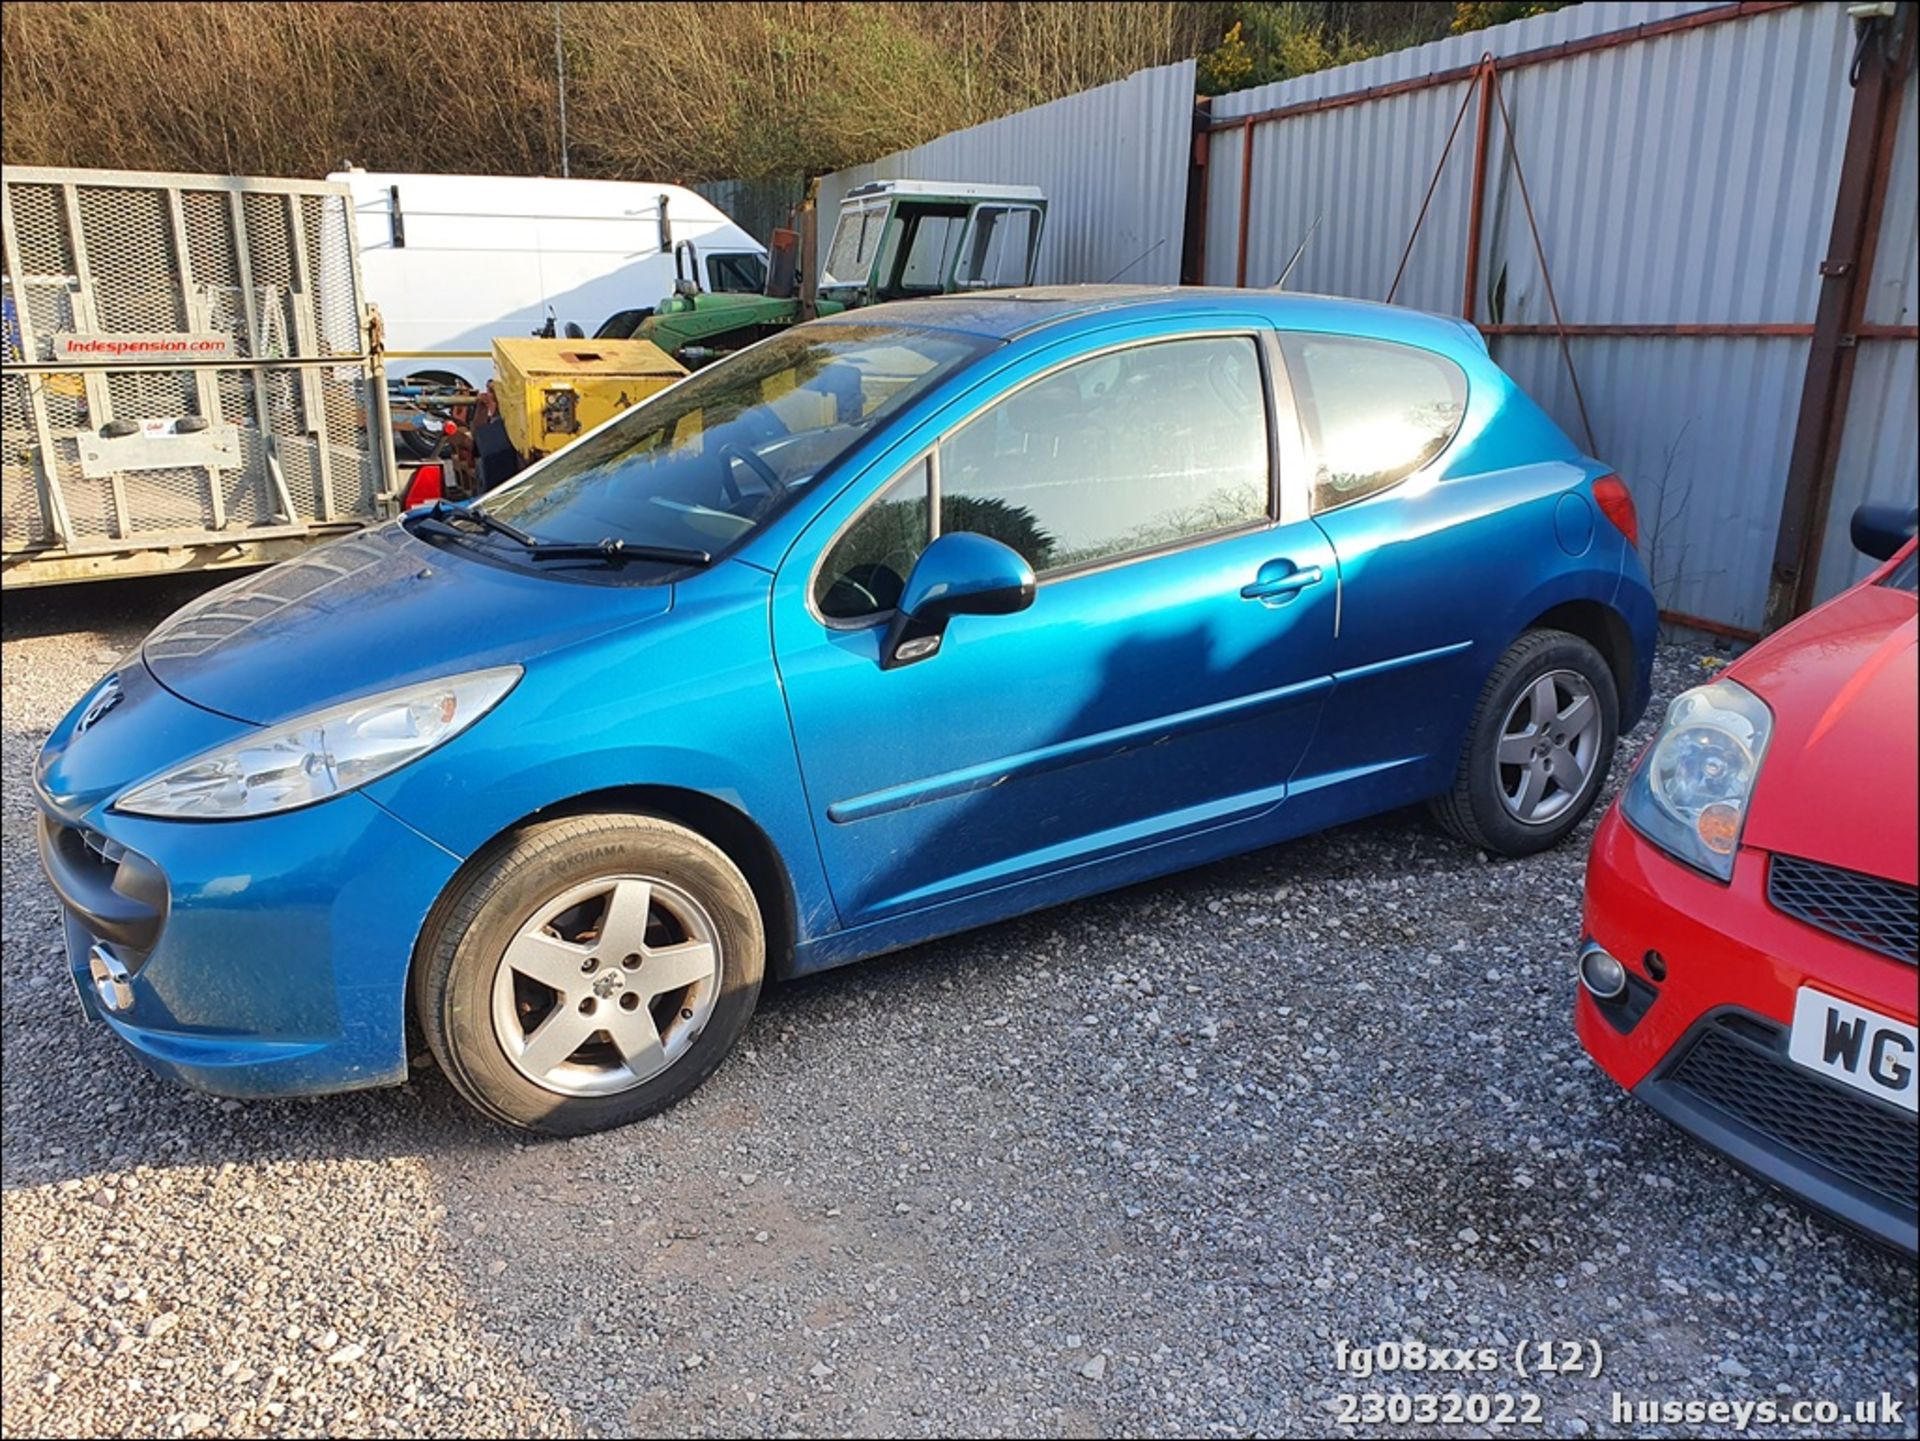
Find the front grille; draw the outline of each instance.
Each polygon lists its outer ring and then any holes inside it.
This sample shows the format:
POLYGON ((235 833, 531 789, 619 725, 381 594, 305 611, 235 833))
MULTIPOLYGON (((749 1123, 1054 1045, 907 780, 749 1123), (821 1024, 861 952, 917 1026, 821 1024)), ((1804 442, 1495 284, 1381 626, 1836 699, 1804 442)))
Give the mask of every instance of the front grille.
POLYGON ((1811 925, 1859 945, 1910 964, 1920 963, 1920 890, 1887 880, 1791 856, 1775 855, 1769 865, 1769 899, 1776 908, 1811 925))
MULTIPOLYGON (((1769 1048, 1768 1042, 1736 1035, 1724 1022, 1701 1031, 1669 1078, 1673 1083, 1694 1093, 1768 1138, 1905 1207, 1914 1207, 1920 1196, 1920 1125, 1911 1117, 1819 1077, 1769 1048)), ((1781 1044, 1782 1032, 1770 1031, 1774 1045, 1781 1044)))

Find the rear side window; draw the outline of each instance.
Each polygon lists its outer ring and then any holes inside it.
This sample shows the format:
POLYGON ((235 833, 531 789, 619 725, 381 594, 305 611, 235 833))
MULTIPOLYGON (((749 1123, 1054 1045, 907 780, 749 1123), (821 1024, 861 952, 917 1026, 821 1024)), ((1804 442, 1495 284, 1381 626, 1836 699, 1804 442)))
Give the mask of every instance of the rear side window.
POLYGON ((1464 372, 1453 362, 1433 352, 1383 341, 1294 333, 1283 336, 1282 343, 1313 470, 1313 509, 1317 514, 1387 490, 1437 458, 1454 438, 1464 414, 1467 387, 1464 372))

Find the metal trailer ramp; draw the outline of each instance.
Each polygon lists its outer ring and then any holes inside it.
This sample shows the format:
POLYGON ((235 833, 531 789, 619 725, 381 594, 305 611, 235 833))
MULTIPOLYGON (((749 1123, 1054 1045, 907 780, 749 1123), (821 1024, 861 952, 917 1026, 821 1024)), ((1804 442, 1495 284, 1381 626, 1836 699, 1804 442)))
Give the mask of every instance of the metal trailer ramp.
POLYGON ((345 185, 321 182, 7 166, 4 170, 4 472, 0 498, 0 585, 9 588, 117 576, 264 564, 376 520, 393 510, 397 480, 386 435, 384 379, 372 315, 363 301, 350 203, 345 185))

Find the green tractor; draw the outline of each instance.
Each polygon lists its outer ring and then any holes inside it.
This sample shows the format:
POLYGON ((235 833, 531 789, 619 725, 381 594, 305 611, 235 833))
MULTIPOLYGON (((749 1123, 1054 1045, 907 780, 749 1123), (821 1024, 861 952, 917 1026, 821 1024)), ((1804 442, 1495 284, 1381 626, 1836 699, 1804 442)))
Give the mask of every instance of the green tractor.
POLYGON ((603 325, 595 338, 648 340, 687 366, 697 366, 806 319, 884 301, 1031 284, 1047 205, 1038 187, 889 180, 860 185, 843 197, 834 233, 815 275, 815 211, 811 194, 801 207, 798 231, 775 231, 765 294, 703 291, 690 242, 676 249, 676 291, 647 313, 626 310, 603 325))

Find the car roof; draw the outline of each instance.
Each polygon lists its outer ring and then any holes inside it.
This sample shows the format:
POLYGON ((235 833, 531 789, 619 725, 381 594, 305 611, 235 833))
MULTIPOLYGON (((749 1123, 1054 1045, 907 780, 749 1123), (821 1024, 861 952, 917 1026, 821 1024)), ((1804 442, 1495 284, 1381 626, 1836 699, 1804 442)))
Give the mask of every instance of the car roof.
POLYGON ((902 324, 966 332, 1000 340, 1012 340, 1079 321, 1106 321, 1134 314, 1233 315, 1260 314, 1282 328, 1387 336, 1450 349, 1465 343, 1482 348, 1477 332, 1461 320, 1375 302, 1288 292, 1217 287, 1082 284, 967 292, 892 302, 845 312, 831 319, 848 323, 872 323, 884 319, 902 324))

